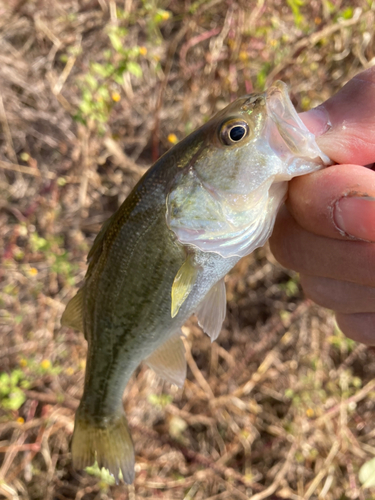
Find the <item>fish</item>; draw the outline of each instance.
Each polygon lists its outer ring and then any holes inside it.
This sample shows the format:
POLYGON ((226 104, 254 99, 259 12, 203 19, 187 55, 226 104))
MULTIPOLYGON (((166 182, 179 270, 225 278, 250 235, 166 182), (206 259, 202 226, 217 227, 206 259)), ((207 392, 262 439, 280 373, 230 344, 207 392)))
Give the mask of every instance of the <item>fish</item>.
POLYGON ((203 125, 169 150, 146 172, 120 207, 102 226, 88 255, 88 268, 83 285, 67 305, 62 317, 62 324, 83 332, 88 344, 83 395, 76 413, 71 447, 73 466, 81 470, 97 461, 98 467, 106 467, 116 479, 120 477, 129 485, 134 479, 134 448, 122 402, 122 396, 132 374, 142 361, 168 382, 182 388, 186 374, 186 362, 181 327, 194 312, 202 329, 214 341, 219 335, 226 313, 225 276, 240 259, 264 244, 271 234, 277 213, 287 194, 288 181, 294 177, 310 173, 330 164, 330 160, 319 148, 314 137, 300 119, 289 97, 286 84, 278 80, 266 92, 249 94, 235 100, 203 125))

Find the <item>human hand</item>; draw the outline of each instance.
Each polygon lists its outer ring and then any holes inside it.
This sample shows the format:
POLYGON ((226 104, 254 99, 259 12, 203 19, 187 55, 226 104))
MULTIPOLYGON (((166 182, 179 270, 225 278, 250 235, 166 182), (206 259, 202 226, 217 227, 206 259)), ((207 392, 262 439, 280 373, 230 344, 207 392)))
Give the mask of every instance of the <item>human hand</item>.
POLYGON ((349 337, 369 345, 375 345, 375 172, 365 166, 375 162, 375 67, 359 74, 350 81, 335 95, 317 108, 300 115, 307 126, 317 137, 317 142, 323 152, 338 164, 306 176, 294 178, 290 183, 287 203, 280 212, 270 241, 271 249, 277 260, 284 266, 301 272, 301 284, 306 294, 317 303, 335 311, 337 323, 342 331, 349 337))

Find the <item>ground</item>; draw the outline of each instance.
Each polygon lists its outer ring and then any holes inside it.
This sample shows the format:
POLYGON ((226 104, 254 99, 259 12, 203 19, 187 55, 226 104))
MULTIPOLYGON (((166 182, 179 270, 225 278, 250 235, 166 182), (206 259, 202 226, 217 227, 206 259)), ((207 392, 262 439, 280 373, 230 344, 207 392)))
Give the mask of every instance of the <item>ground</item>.
POLYGON ((345 338, 335 325, 333 314, 304 299, 296 274, 277 265, 267 247, 242 260, 227 278, 228 312, 219 341, 211 344, 192 318, 185 327, 188 375, 183 391, 172 388, 141 365, 126 390, 124 402, 136 448, 136 479, 133 486, 116 485, 104 470, 75 471, 71 466, 70 445, 75 411, 82 393, 86 344, 82 334, 59 325, 64 307, 83 281, 87 253, 102 223, 115 211, 143 173, 162 153, 239 95, 263 89, 278 78, 289 84, 292 100, 299 111, 311 108, 335 93, 351 76, 375 63, 375 9, 372 1, 319 1, 130 0, 2 0, 0 6, 0 326, 2 347, 0 353, 0 498, 36 500, 151 499, 221 500, 302 499, 375 499, 375 437, 374 424, 375 372, 374 351, 345 338))

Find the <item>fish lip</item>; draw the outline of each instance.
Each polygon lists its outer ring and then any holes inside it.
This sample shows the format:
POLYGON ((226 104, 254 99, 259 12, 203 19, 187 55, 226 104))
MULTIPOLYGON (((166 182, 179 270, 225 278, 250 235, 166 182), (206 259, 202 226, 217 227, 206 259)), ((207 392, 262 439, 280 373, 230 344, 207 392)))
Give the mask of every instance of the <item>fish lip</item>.
POLYGON ((315 136, 308 129, 299 116, 290 99, 288 91, 288 87, 283 81, 276 81, 264 94, 268 119, 267 130, 268 139, 271 147, 278 156, 284 159, 288 156, 300 157, 308 159, 316 159, 325 165, 328 165, 332 163, 328 156, 323 153, 318 146, 315 140, 315 136))
POLYGON ((313 135, 307 128, 299 116, 291 101, 288 90, 288 85, 278 79, 265 93, 265 97, 267 114, 278 127, 285 126, 292 127, 299 131, 313 135))
POLYGON ((278 97, 282 100, 285 105, 286 103, 289 109, 293 112, 295 112, 295 109, 290 99, 287 84, 278 79, 275 83, 264 92, 268 109, 270 104, 270 100, 274 97, 278 97))

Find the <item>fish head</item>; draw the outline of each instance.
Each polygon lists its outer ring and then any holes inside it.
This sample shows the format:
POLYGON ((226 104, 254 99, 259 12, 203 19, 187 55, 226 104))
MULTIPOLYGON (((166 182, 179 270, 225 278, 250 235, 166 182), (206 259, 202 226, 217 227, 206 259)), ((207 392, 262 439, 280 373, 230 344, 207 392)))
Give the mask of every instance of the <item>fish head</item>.
POLYGON ((331 162, 317 146, 314 135, 308 131, 296 112, 289 98, 286 85, 282 82, 277 82, 264 93, 246 95, 238 99, 225 108, 194 133, 197 138, 202 137, 199 148, 177 178, 167 197, 167 224, 182 244, 194 246, 205 252, 215 252, 224 257, 244 256, 263 244, 270 235, 278 209, 286 197, 288 181, 294 177, 312 172, 331 162))

